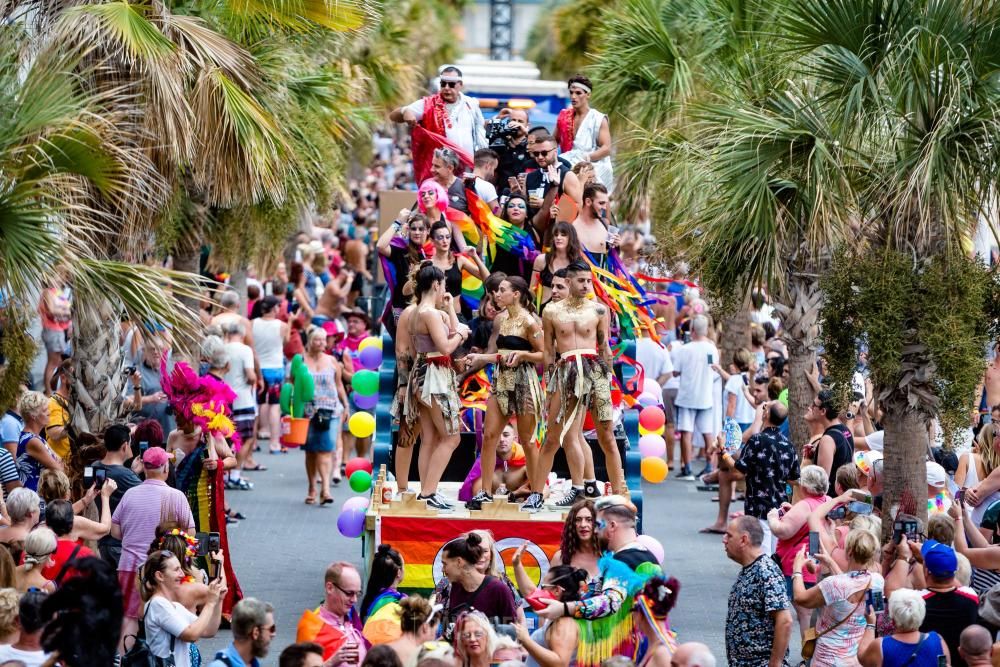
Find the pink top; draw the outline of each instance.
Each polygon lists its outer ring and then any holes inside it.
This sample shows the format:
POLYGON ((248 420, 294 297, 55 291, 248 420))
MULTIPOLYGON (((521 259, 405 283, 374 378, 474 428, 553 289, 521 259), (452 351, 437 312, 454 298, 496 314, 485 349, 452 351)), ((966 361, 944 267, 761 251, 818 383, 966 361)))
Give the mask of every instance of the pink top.
MULTIPOLYGON (((778 540, 775 551, 781 561, 782 571, 785 576, 791 576, 793 570, 792 568, 796 553, 800 551, 802 547, 808 545, 809 524, 807 519, 795 535, 787 539, 778 540)), ((830 499, 827 495, 815 497, 806 497, 798 503, 807 503, 810 514, 817 507, 830 499)), ((805 569, 803 573, 803 580, 807 583, 816 583, 816 574, 805 569)))
POLYGON ((319 616, 323 622, 334 627, 345 634, 347 638, 346 643, 355 643, 358 647, 358 658, 357 663, 339 663, 333 667, 343 665, 349 667, 354 667, 361 664, 364 660, 367 650, 367 644, 362 634, 352 623, 344 621, 328 611, 324 605, 320 605, 319 610, 319 616))
POLYGON ((126 491, 112 516, 112 523, 120 527, 122 534, 122 550, 118 570, 125 572, 135 572, 145 561, 151 543, 155 537, 156 528, 163 521, 173 521, 184 527, 192 535, 195 525, 187 499, 183 493, 168 486, 164 481, 148 479, 141 484, 126 491))

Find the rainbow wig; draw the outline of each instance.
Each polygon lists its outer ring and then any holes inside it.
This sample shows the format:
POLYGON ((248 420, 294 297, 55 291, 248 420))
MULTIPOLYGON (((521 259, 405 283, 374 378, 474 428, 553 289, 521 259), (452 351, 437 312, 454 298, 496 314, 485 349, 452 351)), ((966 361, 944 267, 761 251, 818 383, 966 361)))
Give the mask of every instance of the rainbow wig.
POLYGON ((436 205, 439 211, 443 213, 448 209, 449 203, 448 192, 442 185, 433 179, 427 179, 422 182, 418 191, 418 205, 422 213, 426 214, 426 207, 420 194, 428 190, 433 190, 436 195, 436 205))
POLYGON ((235 393, 226 383, 211 375, 199 377, 188 364, 181 362, 176 363, 172 371, 168 374, 165 356, 161 363, 162 389, 167 396, 177 418, 181 421, 201 427, 201 431, 232 440, 237 447, 239 438, 234 425, 230 417, 232 404, 236 397, 235 393))

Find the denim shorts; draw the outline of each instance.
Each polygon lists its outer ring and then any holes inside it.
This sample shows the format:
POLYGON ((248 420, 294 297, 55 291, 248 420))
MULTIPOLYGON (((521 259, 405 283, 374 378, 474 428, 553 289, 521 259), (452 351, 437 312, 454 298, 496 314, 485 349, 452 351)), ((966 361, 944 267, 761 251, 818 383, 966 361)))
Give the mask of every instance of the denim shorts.
POLYGON ((311 421, 309 428, 306 441, 303 447, 303 451, 315 453, 328 453, 333 451, 336 441, 336 436, 340 429, 340 418, 332 418, 329 425, 329 429, 322 431, 317 430, 311 421))

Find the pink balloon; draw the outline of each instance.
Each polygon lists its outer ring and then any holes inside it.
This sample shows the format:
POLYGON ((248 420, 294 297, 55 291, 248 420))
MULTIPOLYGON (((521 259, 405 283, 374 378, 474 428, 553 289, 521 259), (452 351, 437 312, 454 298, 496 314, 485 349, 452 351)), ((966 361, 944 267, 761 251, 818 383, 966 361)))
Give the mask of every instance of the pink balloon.
POLYGON ((369 496, 353 496, 344 502, 342 508, 342 512, 355 511, 359 509, 363 511, 368 509, 369 503, 369 496))
POLYGON ((643 546, 654 555, 661 567, 663 564, 665 553, 662 544, 654 538, 648 535, 643 534, 638 536, 636 541, 643 546))
POLYGON ((642 393, 648 393, 658 397, 658 403, 662 396, 662 389, 658 383, 653 378, 645 378, 642 390, 642 393))
POLYGON ((660 436, 653 433, 650 433, 639 438, 639 450, 642 457, 645 458, 649 457, 662 458, 666 453, 666 444, 664 439, 660 436))
POLYGON ((661 428, 665 423, 665 416, 663 410, 657 406, 648 406, 641 411, 639 417, 639 424, 648 431, 655 431, 661 428))

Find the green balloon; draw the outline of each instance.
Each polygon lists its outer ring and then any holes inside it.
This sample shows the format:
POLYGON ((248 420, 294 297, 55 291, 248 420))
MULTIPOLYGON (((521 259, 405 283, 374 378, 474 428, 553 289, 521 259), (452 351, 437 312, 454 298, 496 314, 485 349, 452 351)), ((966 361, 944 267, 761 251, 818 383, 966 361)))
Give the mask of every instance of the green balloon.
POLYGON ((649 562, 643 562, 635 569, 636 573, 642 576, 651 577, 664 574, 662 568, 657 564, 649 562))
POLYGON ((355 373, 352 379, 352 386, 355 392, 363 396, 368 396, 376 394, 379 388, 379 377, 377 372, 370 370, 362 370, 355 373))
POLYGON ((279 399, 280 410, 282 414, 289 415, 291 411, 291 405, 293 386, 289 383, 284 383, 281 388, 279 399))
POLYGON ((366 492, 371 488, 372 482, 372 478, 371 474, 364 470, 357 470, 352 473, 349 479, 349 484, 352 490, 358 493, 362 493, 366 492))

